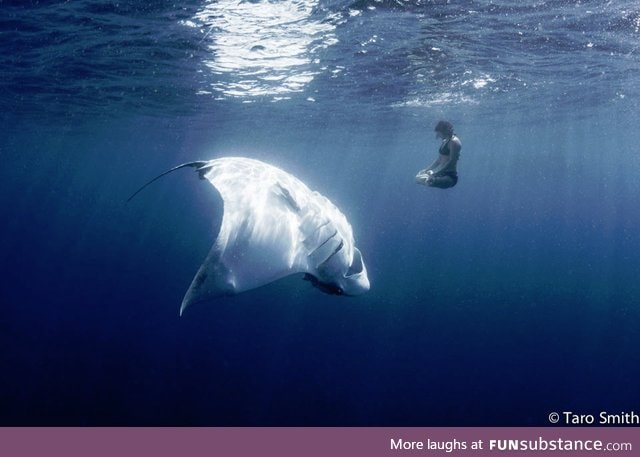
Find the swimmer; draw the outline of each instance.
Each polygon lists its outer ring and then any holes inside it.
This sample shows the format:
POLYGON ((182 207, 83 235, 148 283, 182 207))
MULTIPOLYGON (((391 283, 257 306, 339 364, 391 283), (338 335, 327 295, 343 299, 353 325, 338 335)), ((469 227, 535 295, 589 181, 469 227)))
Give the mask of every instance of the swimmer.
POLYGON ((426 186, 446 189, 454 186, 458 183, 457 164, 460 156, 461 142, 454 132, 453 126, 450 122, 444 121, 439 121, 435 128, 436 138, 443 140, 436 159, 428 168, 419 171, 416 177, 416 182, 426 186))

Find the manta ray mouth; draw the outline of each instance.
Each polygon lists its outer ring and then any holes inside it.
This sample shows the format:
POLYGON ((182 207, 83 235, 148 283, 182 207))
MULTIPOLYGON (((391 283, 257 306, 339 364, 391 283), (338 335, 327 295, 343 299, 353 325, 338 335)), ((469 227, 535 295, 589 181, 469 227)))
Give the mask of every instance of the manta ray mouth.
POLYGON ((358 275, 362 273, 364 269, 364 265, 361 252, 356 248, 354 248, 354 257, 352 262, 346 274, 345 273, 345 278, 349 278, 358 275))

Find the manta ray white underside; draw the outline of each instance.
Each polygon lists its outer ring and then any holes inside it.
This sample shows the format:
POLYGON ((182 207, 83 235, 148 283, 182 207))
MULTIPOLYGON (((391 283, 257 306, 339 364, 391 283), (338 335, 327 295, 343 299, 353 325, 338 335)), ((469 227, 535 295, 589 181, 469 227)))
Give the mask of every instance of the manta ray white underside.
POLYGON ((221 195, 224 206, 222 222, 217 238, 184 297, 180 310, 180 314, 190 305, 226 295, 230 295, 253 289, 292 274, 305 273, 305 278, 325 292, 334 294, 357 295, 369 290, 370 285, 362 255, 355 245, 351 226, 340 210, 321 194, 312 191, 300 180, 276 167, 254 159, 238 157, 226 157, 208 161, 192 162, 178 166, 152 180, 142 188, 169 172, 186 167, 194 167, 201 178, 212 184, 221 195))

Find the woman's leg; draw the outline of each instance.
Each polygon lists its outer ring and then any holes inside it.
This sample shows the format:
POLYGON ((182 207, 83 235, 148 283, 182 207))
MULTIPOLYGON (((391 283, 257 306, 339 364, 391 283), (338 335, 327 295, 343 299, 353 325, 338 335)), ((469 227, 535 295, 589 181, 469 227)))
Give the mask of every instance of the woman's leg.
POLYGON ((454 187, 457 183, 457 177, 449 175, 445 175, 443 176, 435 176, 431 178, 427 184, 431 187, 435 187, 444 189, 454 187))

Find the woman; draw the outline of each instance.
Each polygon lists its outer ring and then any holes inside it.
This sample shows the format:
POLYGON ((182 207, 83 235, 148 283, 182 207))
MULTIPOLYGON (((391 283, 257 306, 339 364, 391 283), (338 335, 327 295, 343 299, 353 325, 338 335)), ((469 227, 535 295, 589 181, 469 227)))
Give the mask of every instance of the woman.
POLYGON ((416 182, 423 185, 445 189, 455 186, 458 180, 457 169, 457 163, 460 156, 461 142, 454 132, 453 126, 450 122, 444 121, 439 121, 435 128, 437 138, 442 140, 437 159, 427 168, 419 172, 416 176, 416 182))

